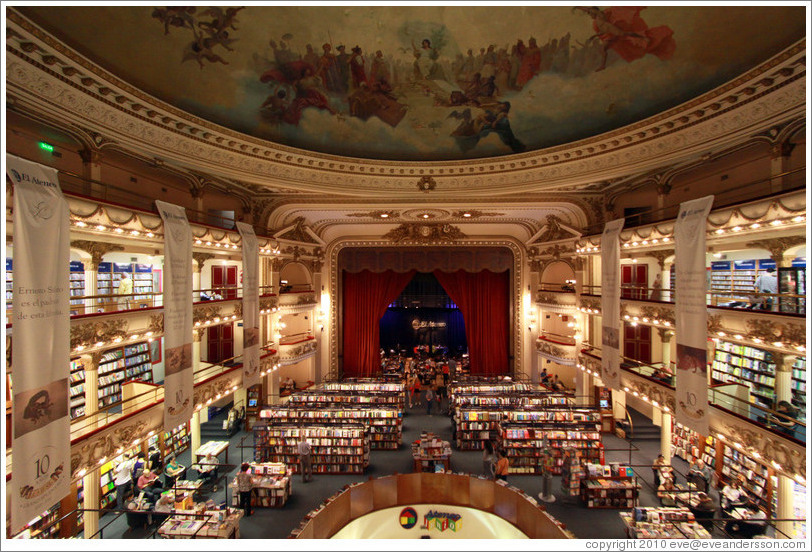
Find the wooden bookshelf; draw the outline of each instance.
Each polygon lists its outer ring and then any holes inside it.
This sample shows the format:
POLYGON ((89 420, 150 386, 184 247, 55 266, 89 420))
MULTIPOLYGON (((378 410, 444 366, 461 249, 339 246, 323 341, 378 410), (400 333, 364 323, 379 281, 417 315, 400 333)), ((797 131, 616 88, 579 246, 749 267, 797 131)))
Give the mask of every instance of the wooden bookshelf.
POLYGON ((368 465, 370 444, 368 435, 363 425, 350 425, 330 426, 324 425, 301 428, 294 426, 270 426, 258 423, 254 428, 255 462, 270 462, 283 463, 290 467, 293 473, 300 473, 299 458, 297 451, 297 446, 301 438, 307 438, 312 448, 312 461, 313 473, 328 474, 362 474, 368 465))

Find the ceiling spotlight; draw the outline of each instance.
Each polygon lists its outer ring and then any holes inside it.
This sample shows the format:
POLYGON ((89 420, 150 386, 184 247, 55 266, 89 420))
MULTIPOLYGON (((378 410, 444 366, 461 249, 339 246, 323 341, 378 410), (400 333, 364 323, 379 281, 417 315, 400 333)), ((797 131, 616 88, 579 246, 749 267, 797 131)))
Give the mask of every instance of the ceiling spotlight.
POLYGON ((429 218, 429 214, 424 214, 421 216, 425 219, 429 218))
POLYGON ((466 213, 468 212, 464 213, 463 212, 463 217, 466 217, 467 218, 472 216, 471 213, 466 213))
POLYGON ((385 213, 381 213, 380 216, 382 218, 388 218, 389 216, 389 214, 385 213))

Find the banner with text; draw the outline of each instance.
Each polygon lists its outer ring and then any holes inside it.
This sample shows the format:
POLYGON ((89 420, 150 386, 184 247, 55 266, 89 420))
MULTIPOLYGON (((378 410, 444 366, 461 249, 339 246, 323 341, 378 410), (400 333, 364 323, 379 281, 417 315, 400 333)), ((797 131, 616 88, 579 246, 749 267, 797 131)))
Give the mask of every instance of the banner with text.
POLYGON ((191 230, 183 207, 155 200, 164 228, 164 337, 165 381, 164 386, 165 398, 164 425, 167 432, 192 418, 194 405, 194 375, 192 353, 193 325, 192 238, 191 230))
POLYGON ((706 252, 706 222, 714 197, 708 196, 681 204, 674 231, 675 245, 675 303, 677 350, 676 391, 676 421, 704 436, 708 436, 708 398, 707 349, 706 252))
POLYGON ((616 389, 620 389, 620 235, 625 219, 618 219, 606 223, 601 238, 601 316, 603 323, 601 329, 602 352, 601 357, 601 378, 606 386, 616 389))
POLYGON ((236 222, 237 228, 242 238, 243 272, 243 333, 244 337, 243 348, 243 387, 247 388, 260 382, 260 337, 258 267, 259 259, 257 238, 253 229, 250 225, 240 222, 236 222))
POLYGON ((70 457, 69 382, 70 362, 69 268, 70 258, 69 209, 60 189, 57 170, 7 155, 7 173, 13 185, 13 274, 12 303, 13 349, 12 375, 13 467, 11 491, 12 533, 16 534, 27 524, 70 493, 71 464, 70 457))
POLYGON ((620 234, 626 219, 617 219, 606 223, 601 240, 601 267, 602 351, 601 379, 605 385, 616 390, 621 388, 620 370, 620 234))

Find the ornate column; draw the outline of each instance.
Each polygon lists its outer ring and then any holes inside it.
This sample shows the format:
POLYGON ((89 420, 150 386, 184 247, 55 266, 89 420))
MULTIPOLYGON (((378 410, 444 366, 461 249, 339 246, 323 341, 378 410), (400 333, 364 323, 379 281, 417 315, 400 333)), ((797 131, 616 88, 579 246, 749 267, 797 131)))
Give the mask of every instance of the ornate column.
POLYGON ((794 144, 785 141, 771 145, 771 171, 770 192, 774 193, 782 191, 788 182, 788 178, 784 174, 790 169, 789 164, 791 152, 794 148, 794 144))
MULTIPOLYGON (((793 480, 785 475, 779 473, 777 476, 778 483, 776 491, 777 493, 777 511, 774 517, 778 519, 791 519, 795 518, 794 503, 793 480)), ((792 538, 794 531, 793 522, 776 522, 776 538, 781 539, 788 539, 792 538)))
POLYGON ((670 182, 661 181, 656 184, 657 198, 657 209, 660 210, 664 209, 666 205, 665 204, 666 198, 670 192, 671 188, 670 182))
POLYGON ((771 259, 775 262, 777 267, 790 267, 792 259, 785 255, 786 250, 797 245, 804 244, 807 239, 803 236, 789 236, 777 238, 753 241, 745 243, 747 247, 759 249, 765 249, 770 252, 771 259))
POLYGON ((194 459, 194 451, 198 450, 201 445, 201 427, 200 412, 199 410, 195 410, 192 415, 190 426, 191 432, 191 444, 192 462, 194 459))
MULTIPOLYGON (((192 255, 195 262, 193 266, 193 272, 192 276, 193 280, 193 290, 199 290, 201 286, 201 275, 203 266, 206 261, 215 257, 215 254, 200 252, 193 252, 192 255)), ((199 300, 199 295, 197 295, 194 300, 199 300)))
POLYGON ((670 372, 671 354, 671 339, 674 335, 674 331, 666 328, 656 328, 662 343, 662 363, 670 372))
POLYGON ((661 416, 662 423, 660 433, 661 434, 660 443, 661 453, 664 457, 667 464, 670 464, 671 456, 672 426, 672 415, 666 412, 662 412, 662 418, 661 416))
POLYGON ((193 332, 192 355, 193 367, 193 371, 197 371, 200 367, 201 363, 201 356, 200 351, 203 332, 205 332, 205 329, 194 329, 193 332))
POLYGON ((772 352, 776 367, 775 385, 776 399, 776 404, 782 400, 791 403, 792 397, 792 367, 798 357, 795 355, 772 352))
POLYGON ((311 261, 311 272, 313 276, 313 287, 317 303, 316 309, 311 317, 310 326, 312 334, 315 338, 317 347, 316 354, 313 358, 314 368, 314 383, 317 385, 322 382, 323 378, 329 371, 329 354, 325 345, 328 341, 329 332, 323 331, 327 326, 326 316, 322 317, 322 296, 325 285, 322 271, 324 264, 324 257, 319 257, 311 261))
POLYGON ((95 415, 98 411, 98 368, 102 356, 102 352, 98 351, 81 357, 84 365, 85 381, 84 387, 85 405, 85 418, 91 421, 89 427, 99 427, 99 421, 95 415))
MULTIPOLYGON (((104 255, 110 252, 119 251, 123 251, 124 247, 120 245, 99 242, 86 240, 72 240, 70 243, 71 247, 85 252, 90 255, 91 259, 85 272, 86 295, 97 295, 98 291, 98 282, 97 278, 99 265, 102 261, 104 255)), ((85 301, 85 313, 96 313, 102 306, 103 299, 89 299, 85 301)))
POLYGON ((91 510, 98 510, 100 505, 100 472, 98 468, 93 469, 82 478, 83 488, 83 499, 81 507, 85 509, 83 516, 83 522, 84 526, 83 530, 84 538, 89 538, 92 534, 94 539, 100 538, 98 534, 100 513, 97 511, 88 511, 91 510))

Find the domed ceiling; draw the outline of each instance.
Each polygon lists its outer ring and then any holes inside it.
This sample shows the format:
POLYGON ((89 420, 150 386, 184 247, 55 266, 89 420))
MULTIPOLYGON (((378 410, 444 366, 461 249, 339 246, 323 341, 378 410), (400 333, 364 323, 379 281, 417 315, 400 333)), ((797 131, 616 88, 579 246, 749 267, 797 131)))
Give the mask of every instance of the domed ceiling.
POLYGON ((804 6, 758 6, 544 7, 538 6, 496 7, 430 6, 420 7, 279 7, 263 6, 200 7, 90 6, 17 7, 20 11, 85 56, 134 86, 206 120, 272 142, 328 154, 384 160, 462 160, 513 154, 563 144, 621 127, 681 104, 736 77, 805 36, 804 6))

